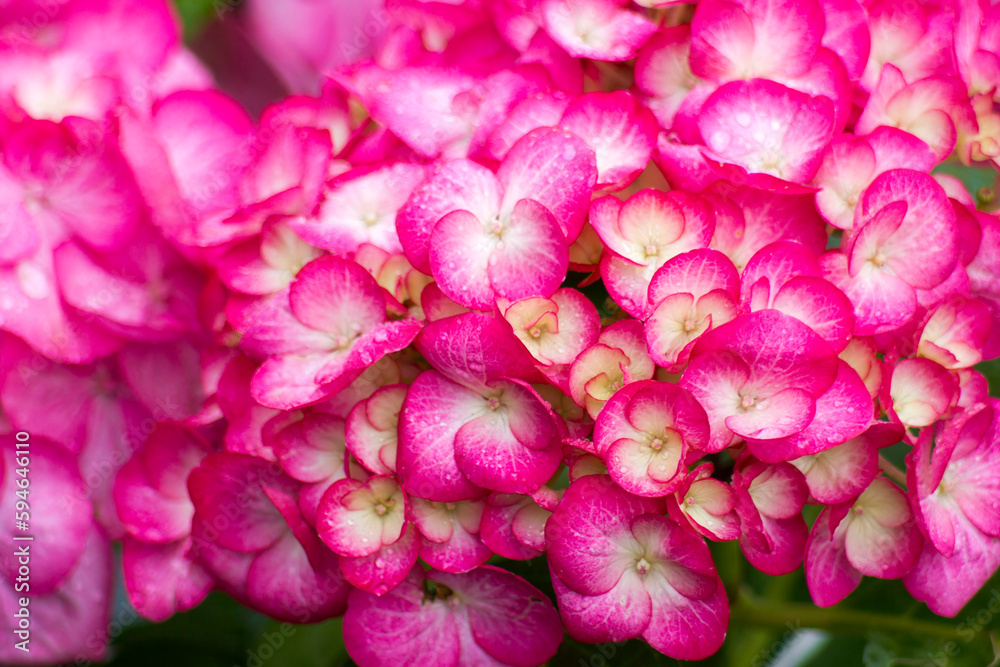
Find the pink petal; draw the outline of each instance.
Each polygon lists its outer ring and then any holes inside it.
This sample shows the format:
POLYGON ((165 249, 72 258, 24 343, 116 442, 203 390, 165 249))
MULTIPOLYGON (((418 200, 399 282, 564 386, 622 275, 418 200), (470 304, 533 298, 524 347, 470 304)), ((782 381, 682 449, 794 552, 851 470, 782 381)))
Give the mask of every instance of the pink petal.
POLYGON ((397 214, 397 231, 408 260, 421 272, 430 274, 429 248, 432 231, 440 219, 455 210, 469 211, 480 220, 489 220, 499 211, 503 190, 493 173, 476 163, 464 159, 439 164, 429 171, 426 180, 416 187, 410 197, 397 214))
POLYGON ((913 569, 902 578, 907 590, 914 598, 926 602, 931 610, 939 615, 953 617, 959 613, 1000 566, 1000 538, 984 535, 961 513, 954 513, 953 518, 955 529, 955 553, 949 558, 938 552, 931 543, 925 542, 913 569))
POLYGON ((461 503, 453 510, 440 503, 431 503, 418 498, 411 498, 414 515, 414 521, 421 533, 419 555, 421 559, 432 567, 445 572, 462 573, 475 569, 487 561, 494 554, 482 541, 478 535, 480 519, 485 500, 461 503), (469 518, 476 516, 474 530, 469 532, 460 518, 464 515, 469 518))
POLYGON ((823 151, 833 132, 834 110, 829 98, 809 96, 766 79, 755 79, 748 82, 732 82, 722 86, 706 100, 699 115, 698 127, 708 146, 723 162, 735 163, 752 173, 765 173, 793 183, 804 183, 813 177, 819 164, 823 151))
POLYGON ((317 509, 316 527, 320 537, 329 548, 340 555, 354 557, 368 556, 398 541, 406 523, 406 496, 391 477, 375 476, 364 482, 348 478, 337 481, 324 494, 317 509))
POLYGON ((132 237, 140 222, 141 211, 140 194, 134 176, 110 136, 104 137, 97 126, 80 118, 70 118, 57 125, 48 121, 31 121, 23 123, 5 140, 4 162, 32 191, 37 191, 43 198, 42 210, 97 250, 119 248, 132 237), (60 167, 67 163, 74 165, 70 171, 60 167))
POLYGON ((797 320, 774 310, 765 310, 741 316, 731 322, 711 331, 700 340, 694 352, 694 358, 702 351, 728 350, 737 353, 751 368, 753 385, 766 396, 771 394, 763 388, 772 388, 776 391, 789 386, 795 386, 817 397, 831 385, 837 375, 837 360, 828 344, 809 328, 797 320))
POLYGON ((809 530, 801 516, 796 516, 789 519, 773 519, 762 515, 763 532, 770 550, 758 549, 754 544, 745 539, 745 535, 740 538, 740 545, 749 562, 760 571, 773 575, 787 574, 797 569, 802 563, 809 530))
MULTIPOLYGON (((29 608, 30 622, 28 653, 15 648, 15 641, 6 642, 0 652, 0 660, 8 664, 58 664, 80 659, 98 661, 105 660, 110 635, 113 594, 113 555, 110 543, 98 528, 94 527, 89 533, 80 557, 72 571, 68 573, 57 590, 49 594, 32 595, 29 608)), ((12 619, 21 607, 12 580, 0 588, 0 613, 12 619)), ((18 635, 12 633, 10 639, 22 640, 18 635)), ((13 629, 11 620, 7 627, 13 629)))
POLYGON ((585 595, 601 595, 611 590, 623 576, 634 557, 625 547, 631 543, 631 520, 635 515, 656 512, 657 502, 651 499, 642 499, 620 490, 608 476, 593 475, 580 478, 569 487, 546 526, 546 540, 550 567, 555 575, 574 590, 585 595))
POLYGON ((352 591, 344 621, 344 639, 349 655, 363 664, 377 665, 410 664, 430 659, 443 666, 457 665, 459 658, 459 642, 454 620, 447 605, 438 601, 424 606, 424 576, 422 568, 415 568, 397 587, 380 597, 361 590, 352 591))
POLYGON ((214 587, 214 580, 200 564, 192 558, 190 539, 163 544, 152 544, 128 537, 123 543, 122 567, 130 602, 143 617, 159 622, 165 620, 175 613, 185 611, 198 605, 214 587))
POLYGON ((490 494, 483 513, 480 532, 481 539, 496 555, 517 560, 528 560, 541 554, 544 549, 544 530, 541 543, 536 546, 522 541, 514 530, 514 522, 523 510, 527 511, 539 508, 530 497, 505 494, 490 494))
POLYGON ((542 205, 532 200, 525 199, 518 202, 511 213, 509 222, 488 262, 487 271, 494 293, 507 299, 514 300, 530 296, 551 296, 565 279, 568 262, 565 240, 551 213, 542 205))
POLYGON ((388 385, 379 389, 369 398, 359 403, 352 409, 346 424, 345 439, 347 447, 363 466, 373 473, 390 475, 395 472, 396 451, 398 434, 397 427, 403 403, 409 388, 404 385, 388 385))
POLYGON ((260 487, 262 483, 296 490, 299 485, 263 460, 241 454, 215 453, 206 458, 191 473, 188 484, 198 520, 208 531, 207 535, 222 548, 244 553, 256 552, 268 548, 288 533, 288 525, 280 512, 260 487))
POLYGON ((726 427, 745 438, 766 439, 785 437, 803 430, 812 420, 816 411, 816 405, 811 395, 800 389, 790 387, 757 402, 752 409, 729 416, 725 419, 726 427))
POLYGON ((883 578, 898 578, 911 570, 917 560, 924 541, 915 523, 905 496, 901 490, 885 478, 876 478, 854 504, 855 511, 860 508, 864 513, 852 516, 853 512, 847 516, 851 523, 846 528, 845 543, 847 557, 853 566, 865 575, 883 578))
MULTIPOLYGON (((583 140, 572 133, 552 128, 539 128, 528 133, 513 146, 498 169, 497 176, 504 187, 503 204, 500 208, 501 218, 506 217, 522 199, 531 199, 541 204, 551 212, 567 240, 572 242, 580 234, 597 177, 597 166, 594 152, 583 140)), ((479 216, 482 221, 495 214, 495 210, 488 216, 479 216)))
POLYGON ((899 420, 906 426, 925 427, 936 421, 950 406, 955 394, 956 387, 954 378, 946 369, 929 359, 915 358, 903 360, 893 368, 889 391, 894 412, 899 420))
POLYGON ((719 181, 709 187, 707 194, 711 196, 716 213, 716 227, 711 246, 727 254, 739 270, 745 266, 757 251, 771 243, 781 240, 798 242, 817 255, 822 252, 826 245, 825 226, 816 209, 813 195, 781 194, 726 183, 719 181))
POLYGON ((806 454, 815 454, 845 442, 863 432, 868 426, 872 418, 872 404, 870 395, 855 371, 843 361, 838 361, 837 376, 833 383, 815 402, 815 416, 803 430, 785 437, 766 441, 748 440, 748 445, 755 456, 766 462, 788 461, 806 454))
POLYGON ((774 299, 773 307, 802 321, 829 343, 835 352, 840 352, 848 343, 854 328, 854 317, 852 303, 842 292, 828 282, 820 278, 801 277, 792 279, 780 289, 774 299))
POLYGON ((406 489, 419 497, 448 502, 478 497, 483 492, 463 475, 455 459, 455 434, 482 408, 483 400, 478 394, 449 380, 434 370, 422 373, 411 386, 401 412, 397 461, 397 469, 406 489))
MULTIPOLYGON (((442 292, 461 305, 477 310, 490 310, 495 302, 496 296, 490 274, 490 261, 496 263, 501 241, 480 220, 467 211, 454 211, 441 219, 432 232, 429 250, 430 270, 442 292)), ((509 269, 509 258, 504 267, 509 269)))
POLYGON ((715 250, 704 248, 689 251, 671 259, 658 270, 651 281, 648 292, 649 302, 655 305, 672 294, 691 293, 696 299, 715 290, 723 290, 735 298, 739 295, 740 277, 731 261, 723 254, 715 250))
POLYGON ((556 90, 529 98, 514 108, 503 121, 491 134, 486 148, 492 157, 501 161, 517 140, 536 128, 557 126, 572 99, 566 93, 556 90))
POLYGON ((652 647, 669 656, 682 660, 700 660, 717 652, 724 640, 729 620, 729 602, 720 578, 716 574, 715 589, 709 598, 698 600, 690 599, 680 594, 669 585, 667 580, 655 578, 646 586, 652 602, 652 614, 649 624, 641 635, 652 647))
POLYGON ((511 382, 503 382, 498 409, 494 410, 483 400, 481 414, 461 427, 455 435, 455 458, 462 473, 475 485, 506 493, 525 493, 535 490, 554 474, 561 460, 561 453, 554 445, 557 440, 557 433, 550 416, 535 396, 520 386, 511 382))
POLYGON ((424 180, 425 170, 418 165, 400 163, 373 170, 357 170, 344 175, 336 180, 321 206, 317 220, 298 219, 292 223, 294 229, 309 243, 336 252, 352 252, 363 243, 371 243, 389 252, 402 251, 395 225, 397 212, 406 202, 414 188, 424 180))
POLYGON ((488 315, 480 313, 469 313, 437 321, 426 327, 417 338, 416 347, 433 367, 451 380, 483 393, 488 392, 488 380, 498 377, 533 379, 536 373, 533 360, 507 326, 488 315))
POLYGON ((236 184, 246 163, 239 155, 239 151, 245 149, 253 130, 252 122, 245 111, 236 103, 220 93, 212 91, 184 91, 174 93, 158 103, 154 111, 153 124, 182 196, 191 202, 197 212, 206 212, 235 207, 237 200, 236 184))
POLYGON ((523 579, 504 570, 486 565, 465 574, 452 574, 430 571, 428 578, 457 592, 465 602, 472 636, 480 648, 496 660, 521 667, 531 667, 545 662, 553 657, 563 637, 561 623, 554 607, 540 591, 523 579))
POLYGON ((692 23, 692 42, 691 53, 692 69, 698 77, 725 80, 744 77, 749 72, 758 76, 798 76, 807 69, 815 54, 823 34, 824 23, 822 10, 817 2, 798 3, 787 0, 774 0, 767 2, 740 2, 736 3, 713 1, 699 6, 692 23))
POLYGON ((350 584, 365 591, 382 595, 398 586, 416 565, 419 550, 418 531, 408 522, 398 541, 392 545, 384 546, 373 554, 361 557, 340 557, 340 565, 344 576, 350 584))
POLYGON ((860 269, 856 276, 849 276, 847 258, 840 252, 832 251, 821 256, 824 277, 842 291, 853 302, 855 318, 855 335, 870 335, 890 331, 907 322, 913 315, 916 309, 916 295, 914 289, 902 279, 888 273, 875 270, 868 265, 860 269))
POLYGON ((321 555, 314 566, 307 556, 307 551, 289 531, 274 544, 258 555, 249 567, 246 577, 247 605, 253 609, 279 620, 300 623, 315 622, 341 615, 345 609, 350 587, 337 567, 337 557, 328 551, 319 551, 321 555))
POLYGON ((726 419, 734 412, 735 406, 741 401, 739 393, 751 376, 750 368, 736 354, 722 351, 700 355, 692 360, 682 375, 679 382, 680 386, 690 392, 701 404, 707 413, 711 431, 710 442, 703 448, 707 452, 721 451, 731 443, 734 435, 726 425, 726 419))
POLYGON ((805 561, 806 578, 811 597, 817 606, 827 607, 837 604, 855 589, 861 581, 862 575, 848 560, 842 537, 834 538, 834 507, 828 507, 823 510, 817 519, 810 533, 805 561))
POLYGON ((652 615, 652 603, 641 578, 633 571, 627 571, 613 587, 606 592, 594 595, 581 594, 566 585, 552 570, 552 581, 556 594, 562 620, 569 635, 578 641, 593 643, 627 640, 640 635, 648 626, 652 615))
MULTIPOLYGON (((956 225, 954 212, 941 187, 926 174, 906 169, 892 169, 878 176, 865 192, 858 209, 861 230, 877 218, 884 207, 896 202, 906 203, 904 217, 896 230, 887 235, 877 248, 883 255, 885 264, 898 276, 914 287, 925 289, 936 286, 949 275, 956 259, 956 225), (936 243, 926 244, 926 238, 934 238, 936 243)), ((852 255, 852 272, 857 273, 854 265, 857 260, 852 255)))
MULTIPOLYGON (((81 478, 75 458, 69 450, 43 438, 28 438, 28 447, 15 448, 15 436, 10 434, 3 448, 3 496, 0 505, 5 517, 1 525, 4 538, 12 545, 30 545, 30 591, 41 595, 52 593, 65 581, 72 578, 70 573, 85 554, 93 524, 88 489, 81 478), (29 479, 27 500, 15 493, 22 488, 18 480, 29 479), (30 531, 17 530, 15 518, 28 520, 30 531), (32 535, 33 541, 20 543, 12 541, 14 536, 32 535)), ((3 574, 12 582, 17 578, 21 563, 12 546, 0 559, 3 574)))
POLYGON ((368 272, 354 262, 333 256, 329 256, 312 261, 300 271, 290 290, 289 299, 292 311, 299 321, 316 330, 342 336, 349 340, 385 321, 385 302, 380 288, 368 272))
POLYGON ((818 453, 791 460, 790 462, 802 471, 809 487, 810 495, 820 502, 827 504, 843 503, 856 497, 868 486, 878 472, 876 449, 866 436, 863 434, 844 443, 818 453))
POLYGON ((540 4, 547 32, 573 57, 613 61, 623 61, 634 57, 637 50, 656 30, 655 24, 638 14, 625 9, 625 3, 614 0, 545 0, 540 4))
POLYGON ((559 125, 589 142, 595 151, 598 171, 596 187, 614 190, 622 188, 632 181, 648 164, 656 144, 658 127, 652 113, 639 104, 632 96, 623 91, 607 93, 588 93, 579 97, 571 103, 560 120, 559 125))

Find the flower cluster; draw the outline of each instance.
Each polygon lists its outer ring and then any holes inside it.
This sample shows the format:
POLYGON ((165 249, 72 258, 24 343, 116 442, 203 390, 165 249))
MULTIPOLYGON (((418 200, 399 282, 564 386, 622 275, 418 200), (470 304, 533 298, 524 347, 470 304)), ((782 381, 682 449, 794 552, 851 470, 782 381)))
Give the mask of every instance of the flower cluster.
MULTIPOLYGON (((214 588, 277 620, 310 622, 341 615, 348 651, 360 665, 538 665, 553 657, 564 635, 594 643, 640 638, 668 656, 694 661, 718 651, 729 625, 729 600, 706 541, 737 541, 749 564, 769 575, 804 569, 814 603, 833 606, 869 577, 896 578, 938 615, 955 616, 1000 565, 1000 406, 973 365, 1000 355, 1000 217, 983 211, 955 178, 931 171, 945 160, 1000 165, 1000 9, 974 0, 699 0, 501 0, 290 3, 283 18, 252 2, 248 14, 262 49, 299 93, 271 104, 255 122, 182 44, 172 11, 162 0, 11 0, 0 11, 0 433, 32 433, 33 652, 0 646, 4 664, 100 659, 106 649, 114 541, 121 541, 124 582, 134 608, 155 621, 195 606, 214 588), (528 560, 545 555, 556 601, 490 559, 528 560), (900 441, 910 448, 904 472, 878 453, 900 441), (311 27, 299 43, 281 47, 298 22, 311 27), (329 50, 331 24, 344 48, 329 50), (822 507, 810 527, 803 507, 822 507)), ((3 442, 0 527, 14 535, 15 445, 3 442)), ((0 610, 16 609, 17 560, 4 553, 0 610)))

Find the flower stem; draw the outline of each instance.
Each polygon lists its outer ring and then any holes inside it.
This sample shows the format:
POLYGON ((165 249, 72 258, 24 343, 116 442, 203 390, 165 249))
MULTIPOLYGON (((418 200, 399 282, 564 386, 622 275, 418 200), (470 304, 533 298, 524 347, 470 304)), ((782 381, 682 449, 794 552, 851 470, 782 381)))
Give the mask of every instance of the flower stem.
POLYGON ((906 488, 907 482, 906 473, 898 468, 881 454, 878 456, 879 466, 888 477, 902 486, 906 488))
POLYGON ((731 608, 731 619, 744 625, 780 629, 812 628, 837 633, 864 637, 875 631, 938 638, 944 641, 959 639, 958 626, 898 616, 893 616, 845 608, 820 608, 811 604, 763 601, 744 589, 740 593, 731 608))

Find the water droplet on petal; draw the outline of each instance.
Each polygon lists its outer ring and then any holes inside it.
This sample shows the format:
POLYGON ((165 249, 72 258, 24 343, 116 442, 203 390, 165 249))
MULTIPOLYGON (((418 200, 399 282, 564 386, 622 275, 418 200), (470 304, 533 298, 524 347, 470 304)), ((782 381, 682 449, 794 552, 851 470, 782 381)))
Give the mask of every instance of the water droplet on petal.
POLYGON ((729 145, 731 137, 730 137, 729 133, 720 130, 713 133, 709 139, 710 147, 719 151, 723 150, 729 145))
POLYGON ((377 558, 374 563, 376 568, 380 569, 385 567, 385 562, 383 558, 377 558))

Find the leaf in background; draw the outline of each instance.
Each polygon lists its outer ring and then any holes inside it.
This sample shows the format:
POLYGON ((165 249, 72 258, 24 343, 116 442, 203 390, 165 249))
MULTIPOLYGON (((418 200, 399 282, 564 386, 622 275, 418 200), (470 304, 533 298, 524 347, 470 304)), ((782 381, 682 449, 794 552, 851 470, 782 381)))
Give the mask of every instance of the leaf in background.
POLYGON ((225 11, 232 10, 240 0, 174 0, 174 4, 182 22, 184 39, 189 42, 195 37, 211 22, 217 19, 220 10, 225 11))
POLYGON ((990 165, 978 166, 966 166, 956 162, 947 162, 937 166, 932 170, 932 174, 945 174, 950 175, 960 180, 972 196, 975 198, 980 188, 992 188, 996 182, 997 176, 996 169, 990 165))
POLYGON ((308 625, 294 625, 271 620, 252 644, 251 652, 256 650, 258 657, 270 667, 344 667, 352 663, 345 648, 342 631, 342 617, 316 624, 308 625), (261 651, 265 647, 272 647, 273 657, 264 661, 261 651))
POLYGON ((166 622, 155 624, 142 623, 129 626, 112 642, 112 658, 107 667, 161 667, 171 667, 182 664, 197 667, 231 667, 235 664, 245 664, 247 648, 269 619, 244 607, 224 594, 216 592, 209 595, 205 602, 190 611, 175 615, 166 622))

